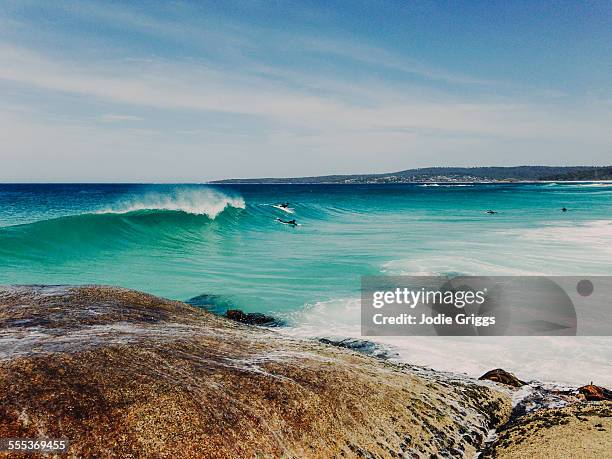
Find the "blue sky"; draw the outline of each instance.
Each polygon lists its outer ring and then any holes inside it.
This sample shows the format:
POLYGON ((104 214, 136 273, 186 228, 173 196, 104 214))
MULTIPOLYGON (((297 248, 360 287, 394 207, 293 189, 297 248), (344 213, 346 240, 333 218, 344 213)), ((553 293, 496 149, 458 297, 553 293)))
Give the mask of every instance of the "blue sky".
POLYGON ((468 2, 333 1, 113 2, 0 0, 0 181, 200 181, 228 177, 285 176, 377 172, 436 165, 610 164, 612 145, 612 2, 521 2, 472 1, 468 2))

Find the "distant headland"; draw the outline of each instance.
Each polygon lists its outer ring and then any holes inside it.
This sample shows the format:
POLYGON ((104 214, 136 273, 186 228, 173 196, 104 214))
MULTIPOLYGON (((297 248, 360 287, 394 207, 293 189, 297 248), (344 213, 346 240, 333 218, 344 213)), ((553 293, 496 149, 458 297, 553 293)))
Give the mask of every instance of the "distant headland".
POLYGON ((532 181, 579 181, 612 180, 612 166, 514 166, 512 167, 435 167, 411 169, 396 172, 376 174, 337 175, 283 178, 256 178, 219 180, 211 182, 219 184, 228 183, 267 183, 290 184, 354 184, 444 182, 509 182, 532 181))

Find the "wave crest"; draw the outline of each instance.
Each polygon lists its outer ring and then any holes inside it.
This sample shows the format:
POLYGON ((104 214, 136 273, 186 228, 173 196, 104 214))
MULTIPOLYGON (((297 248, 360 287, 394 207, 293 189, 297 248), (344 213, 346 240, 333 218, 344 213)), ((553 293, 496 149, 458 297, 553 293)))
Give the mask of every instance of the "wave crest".
POLYGON ((243 198, 239 196, 229 196, 217 190, 209 188, 202 188, 188 189, 183 188, 166 191, 162 193, 158 192, 152 192, 133 199, 121 201, 96 213, 110 213, 121 214, 140 211, 149 210, 179 211, 195 215, 205 215, 212 219, 216 217, 228 207, 243 209, 245 208, 245 202, 243 198))

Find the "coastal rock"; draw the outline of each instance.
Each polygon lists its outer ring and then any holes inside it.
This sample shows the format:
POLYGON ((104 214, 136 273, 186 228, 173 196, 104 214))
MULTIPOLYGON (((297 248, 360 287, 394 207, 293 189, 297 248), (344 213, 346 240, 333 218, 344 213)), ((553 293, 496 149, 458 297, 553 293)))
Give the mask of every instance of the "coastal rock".
POLYGON ((208 294, 202 294, 184 301, 188 304, 200 308, 218 315, 224 316, 231 320, 251 325, 266 326, 281 326, 286 325, 284 321, 268 315, 260 313, 246 313, 238 309, 232 309, 232 303, 226 298, 220 295, 208 294))
POLYGON ((482 458, 517 459, 555 459, 578 458, 600 458, 609 457, 612 450, 612 404, 608 402, 595 402, 593 403, 578 403, 561 408, 540 410, 525 416, 516 418, 510 423, 498 431, 496 441, 482 453, 482 458))
POLYGON ((225 315, 228 319, 242 323, 251 325, 266 326, 278 326, 282 325, 282 322, 273 317, 260 313, 245 313, 241 310, 227 310, 225 315))
POLYGON ((478 379, 483 380, 488 380, 507 385, 515 387, 520 387, 526 384, 514 375, 502 369, 498 368, 487 372, 478 379))
POLYGON ((612 401, 612 391, 602 387, 591 384, 578 388, 579 393, 583 395, 587 401, 612 401))
POLYGON ((202 294, 186 300, 185 301, 187 304, 201 308, 213 313, 220 315, 224 315, 227 310, 232 308, 231 302, 227 299, 219 295, 209 294, 202 294))
POLYGON ((367 355, 385 360, 399 357, 398 353, 388 346, 377 343, 367 340, 352 338, 334 339, 336 338, 319 338, 319 342, 330 345, 348 349, 367 355))
POLYGON ((555 408, 559 408, 586 400, 581 396, 575 387, 565 386, 561 386, 550 383, 541 383, 536 381, 532 381, 528 384, 523 386, 519 390, 514 390, 513 399, 514 408, 513 409, 512 418, 526 415, 544 409, 555 408))
POLYGON ((407 368, 314 341, 291 339, 264 328, 250 327, 179 302, 169 301, 135 291, 106 287, 0 287, 0 438, 69 438, 68 457, 242 458, 247 457, 472 457, 483 445, 489 431, 508 421, 512 406, 508 396, 475 381, 444 382, 431 371, 425 377, 407 368))

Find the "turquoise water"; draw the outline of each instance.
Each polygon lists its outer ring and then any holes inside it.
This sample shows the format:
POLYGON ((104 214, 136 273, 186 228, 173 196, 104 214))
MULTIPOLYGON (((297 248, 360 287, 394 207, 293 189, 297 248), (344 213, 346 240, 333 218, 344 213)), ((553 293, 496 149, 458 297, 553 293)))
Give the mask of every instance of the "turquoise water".
POLYGON ((132 288, 183 301, 204 294, 213 295, 218 305, 271 313, 288 319, 297 335, 354 334, 360 276, 376 274, 485 274, 612 275, 612 184, 565 184, 375 185, 245 185, 241 186, 171 185, 0 185, 0 284, 111 284, 132 288), (295 213, 291 215, 272 205, 288 200, 295 213), (294 227, 277 222, 277 218, 296 219, 300 226, 294 227), (493 208, 498 214, 484 213, 493 208))

